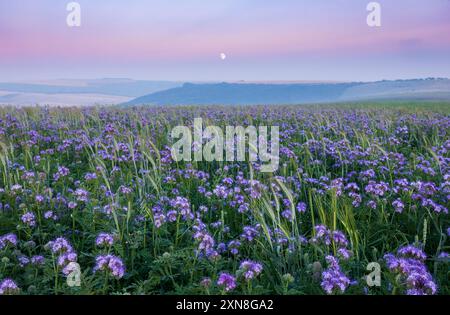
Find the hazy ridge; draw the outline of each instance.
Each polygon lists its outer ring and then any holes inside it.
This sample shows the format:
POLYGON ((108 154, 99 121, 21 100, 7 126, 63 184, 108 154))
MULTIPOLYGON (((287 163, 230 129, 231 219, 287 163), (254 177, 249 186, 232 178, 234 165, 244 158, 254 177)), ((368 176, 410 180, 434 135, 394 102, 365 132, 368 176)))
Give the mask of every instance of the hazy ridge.
POLYGON ((158 105, 207 105, 220 104, 224 105, 285 104, 295 104, 316 103, 350 101, 388 99, 435 99, 450 100, 450 79, 420 79, 391 81, 340 83, 310 83, 288 84, 227 83, 209 84, 195 84, 187 83, 182 86, 139 97, 126 103, 125 105, 141 105, 145 104, 158 105))
POLYGON ((294 104, 319 103, 375 100, 450 100, 450 80, 442 78, 404 80, 368 82, 249 82, 244 81, 215 83, 185 83, 165 81, 152 81, 124 79, 75 80, 73 79, 46 81, 39 81, 0 83, 0 104, 23 106, 35 105, 72 106, 109 105, 121 104, 126 106, 137 105, 219 105, 294 104))

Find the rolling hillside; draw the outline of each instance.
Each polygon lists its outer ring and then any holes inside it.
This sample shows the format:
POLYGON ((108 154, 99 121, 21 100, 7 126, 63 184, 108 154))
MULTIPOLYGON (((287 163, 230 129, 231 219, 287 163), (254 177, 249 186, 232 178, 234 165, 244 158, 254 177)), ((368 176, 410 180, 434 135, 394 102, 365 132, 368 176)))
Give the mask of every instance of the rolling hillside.
POLYGON ((288 104, 320 103, 331 102, 388 99, 437 99, 450 100, 450 79, 416 79, 414 80, 382 81, 367 83, 362 82, 346 83, 310 83, 288 84, 229 83, 207 84, 197 84, 187 83, 182 86, 145 95, 129 101, 124 105, 209 105, 220 104, 225 105, 288 104))

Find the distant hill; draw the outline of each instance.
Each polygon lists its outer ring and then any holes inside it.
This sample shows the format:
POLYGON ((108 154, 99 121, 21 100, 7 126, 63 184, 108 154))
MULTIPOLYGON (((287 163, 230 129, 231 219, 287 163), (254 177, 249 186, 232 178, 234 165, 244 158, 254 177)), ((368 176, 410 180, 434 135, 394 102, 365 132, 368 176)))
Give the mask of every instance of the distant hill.
POLYGON ((15 105, 33 105, 38 104, 42 105, 69 106, 108 105, 123 103, 142 95, 172 88, 183 85, 182 83, 165 81, 152 81, 125 79, 110 79, 89 80, 69 79, 42 81, 14 82, 0 83, 0 104, 15 105))
POLYGON ((252 82, 241 81, 226 83, 187 83, 164 81, 151 81, 113 78, 93 80, 67 79, 59 80, 0 83, 0 105, 8 105, 27 106, 34 105, 73 106, 108 105, 122 104, 126 106, 137 105, 217 105, 296 104, 375 100, 450 100, 450 80, 437 78, 388 81, 366 82, 252 82))
POLYGON ((99 79, 97 80, 58 80, 39 82, 40 81, 29 82, 0 83, 0 90, 7 91, 25 93, 56 94, 99 94, 120 96, 137 97, 146 94, 181 86, 182 83, 165 81, 152 81, 125 79, 99 79))
POLYGON ((285 104, 298 104, 384 99, 441 99, 450 100, 450 79, 424 79, 390 81, 341 83, 304 83, 286 84, 232 83, 198 84, 186 83, 182 86, 145 95, 124 103, 124 105, 213 105, 217 104, 226 105, 285 104))

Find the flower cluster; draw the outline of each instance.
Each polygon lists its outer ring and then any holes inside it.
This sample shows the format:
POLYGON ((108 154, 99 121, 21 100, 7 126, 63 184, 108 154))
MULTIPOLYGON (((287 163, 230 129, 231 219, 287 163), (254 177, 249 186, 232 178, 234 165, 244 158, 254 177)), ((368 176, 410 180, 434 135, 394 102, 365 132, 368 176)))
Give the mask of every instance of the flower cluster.
POLYGON ((123 277, 125 273, 125 266, 123 262, 120 258, 113 255, 101 255, 96 257, 96 264, 93 270, 95 272, 93 273, 100 271, 104 271, 111 274, 111 275, 117 279, 119 279, 123 277))
POLYGON ((62 237, 61 237, 49 242, 46 246, 54 255, 58 255, 57 259, 57 263, 58 267, 62 268, 62 273, 67 277, 72 271, 72 262, 76 262, 78 257, 76 253, 71 245, 68 240, 62 237))
POLYGON ((341 270, 338 259, 332 256, 327 256, 326 260, 328 264, 328 268, 322 272, 322 279, 321 286, 327 294, 332 294, 340 292, 340 293, 344 293, 346 289, 350 284, 350 280, 341 270))
POLYGON ((248 260, 244 260, 240 265, 239 270, 243 275, 245 279, 250 280, 254 278, 259 275, 262 271, 263 267, 260 263, 248 260))
POLYGON ((426 256, 424 252, 419 248, 412 245, 410 245, 399 248, 396 255, 389 253, 384 256, 386 262, 389 270, 399 275, 400 275, 400 280, 406 287, 406 294, 411 295, 434 295, 437 291, 437 286, 434 281, 425 264, 426 256))
POLYGON ((236 288, 236 278, 232 275, 228 273, 221 273, 218 278, 217 284, 223 287, 225 291, 230 291, 236 288))
POLYGON ((19 293, 19 288, 13 280, 9 279, 4 279, 4 280, 0 282, 0 295, 13 295, 19 293))
POLYGON ((35 214, 31 212, 24 213, 21 217, 22 222, 26 225, 30 227, 34 227, 36 224, 36 219, 35 214))
POLYGON ((114 236, 110 234, 101 232, 99 235, 98 235, 95 242, 97 246, 101 247, 104 246, 112 246, 114 243, 114 236))
POLYGON ((7 247, 7 246, 14 247, 17 245, 18 240, 16 235, 12 233, 9 233, 0 237, 0 250, 1 250, 7 247))
POLYGON ((324 245, 328 247, 332 244, 334 244, 336 248, 338 257, 344 260, 348 260, 352 254, 348 248, 349 243, 344 233, 338 230, 332 231, 328 229, 325 225, 315 225, 315 231, 316 235, 310 239, 311 243, 320 245, 324 245))

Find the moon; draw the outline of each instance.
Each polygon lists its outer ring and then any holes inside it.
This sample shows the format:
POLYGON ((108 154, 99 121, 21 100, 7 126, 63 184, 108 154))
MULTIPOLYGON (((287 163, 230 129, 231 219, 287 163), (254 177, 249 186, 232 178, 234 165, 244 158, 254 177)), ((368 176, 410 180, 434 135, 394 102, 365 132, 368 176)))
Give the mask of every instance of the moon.
POLYGON ((221 53, 220 56, 221 59, 224 60, 225 60, 227 56, 226 55, 225 53, 221 53))

